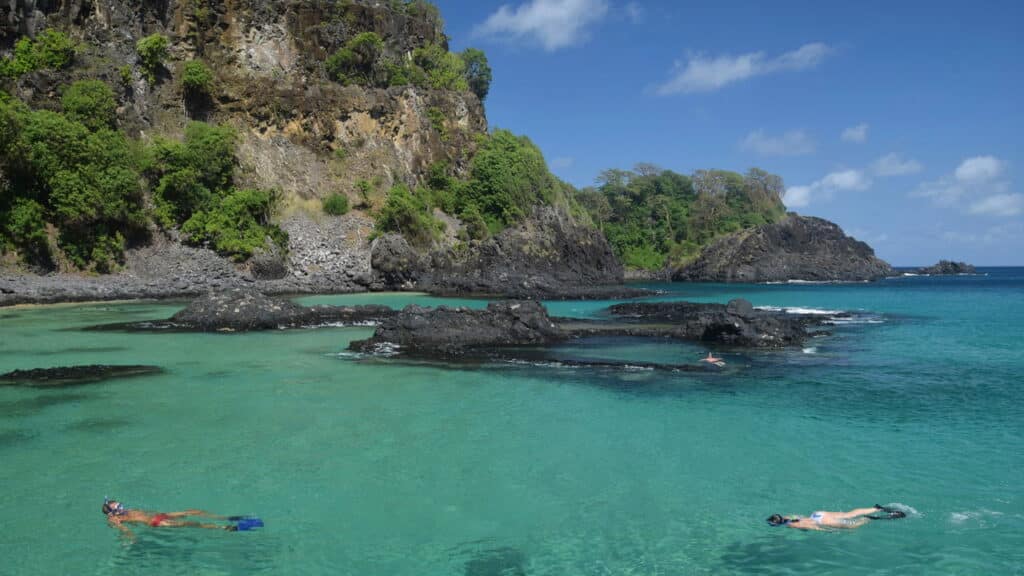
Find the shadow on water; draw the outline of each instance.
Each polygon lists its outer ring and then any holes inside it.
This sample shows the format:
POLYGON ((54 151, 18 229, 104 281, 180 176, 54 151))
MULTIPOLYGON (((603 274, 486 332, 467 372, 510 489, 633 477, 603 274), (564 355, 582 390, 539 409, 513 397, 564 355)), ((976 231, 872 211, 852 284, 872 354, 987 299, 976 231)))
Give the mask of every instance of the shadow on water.
POLYGON ((34 415, 48 407, 83 401, 94 397, 89 395, 76 393, 61 393, 42 393, 36 396, 7 401, 0 401, 0 417, 10 418, 30 416, 34 415))
MULTIPOLYGON (((844 567, 843 556, 850 554, 835 539, 847 536, 843 534, 818 534, 800 535, 779 533, 764 537, 754 542, 735 542, 720 556, 720 566, 712 571, 727 574, 763 574, 767 575, 784 574, 801 574, 833 568, 838 569, 844 567)), ((858 564, 857 559, 851 559, 858 564)))
POLYGON ((98 417, 86 419, 75 422, 67 426, 65 430, 74 432, 103 433, 113 430, 131 426, 134 422, 127 419, 98 417))
POLYGON ((9 431, 0 431, 0 450, 8 448, 16 448, 35 439, 39 434, 36 432, 21 430, 11 430, 9 431))
POLYGON ((527 559, 526 554, 517 548, 506 546, 496 546, 494 542, 486 540, 463 544, 451 552, 453 560, 463 562, 463 575, 468 576, 524 576, 528 573, 526 569, 527 559))
POLYGON ((178 529, 146 530, 142 529, 135 530, 136 540, 124 546, 110 559, 118 573, 144 574, 150 572, 160 574, 281 574, 281 567, 275 565, 276 546, 268 545, 266 538, 247 532, 228 533, 219 531, 182 528, 178 529))

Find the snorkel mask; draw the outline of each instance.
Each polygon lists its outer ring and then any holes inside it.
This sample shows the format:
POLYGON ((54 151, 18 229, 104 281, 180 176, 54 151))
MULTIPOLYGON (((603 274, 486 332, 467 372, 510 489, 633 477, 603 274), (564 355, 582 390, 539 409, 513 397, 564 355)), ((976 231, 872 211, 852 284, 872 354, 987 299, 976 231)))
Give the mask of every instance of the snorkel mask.
POLYGON ((774 527, 783 526, 792 522, 793 519, 785 517, 779 514, 774 514, 768 518, 767 521, 770 525, 774 527))
POLYGON ((126 514, 127 511, 123 504, 119 502, 112 501, 105 496, 102 510, 105 515, 110 516, 110 515, 119 516, 126 514))

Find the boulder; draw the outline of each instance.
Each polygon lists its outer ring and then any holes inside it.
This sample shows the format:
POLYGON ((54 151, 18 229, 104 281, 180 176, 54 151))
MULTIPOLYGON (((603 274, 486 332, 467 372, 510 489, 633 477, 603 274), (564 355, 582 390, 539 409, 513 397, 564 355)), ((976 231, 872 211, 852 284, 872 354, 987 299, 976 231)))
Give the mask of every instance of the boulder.
POLYGON ((819 281, 870 281, 890 276, 894 273, 890 265, 876 257, 871 247, 844 234, 838 225, 823 219, 789 214, 779 222, 737 232, 722 238, 705 247, 696 260, 674 272, 673 279, 679 281, 716 282, 782 282, 792 280, 819 281))
POLYGON ((483 310, 447 307, 429 308, 411 305, 382 323, 370 339, 351 342, 350 348, 357 351, 374 352, 384 345, 397 345, 406 353, 440 356, 458 355, 469 349, 551 344, 567 337, 552 321, 542 305, 533 301, 504 301, 491 303, 483 310))

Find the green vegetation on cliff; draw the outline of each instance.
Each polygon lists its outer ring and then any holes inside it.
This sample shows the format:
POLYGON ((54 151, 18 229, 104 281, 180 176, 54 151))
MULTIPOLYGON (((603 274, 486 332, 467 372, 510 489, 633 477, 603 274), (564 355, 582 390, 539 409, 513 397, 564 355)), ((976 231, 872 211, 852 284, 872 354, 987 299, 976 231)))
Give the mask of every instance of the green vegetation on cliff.
POLYGON ((744 175, 724 170, 700 170, 689 176, 647 165, 638 165, 635 171, 607 170, 598 178, 598 186, 577 191, 576 199, 586 210, 595 224, 602 229, 619 258, 628 267, 655 270, 670 265, 678 265, 692 259, 706 243, 721 235, 779 220, 786 213, 780 197, 784 187, 781 178, 756 168, 750 170, 744 175))
POLYGON ((22 38, 16 42, 12 57, 0 59, 0 77, 16 77, 33 71, 45 69, 60 70, 70 65, 75 57, 76 45, 63 33, 53 30, 45 30, 33 39, 26 37, 22 38))

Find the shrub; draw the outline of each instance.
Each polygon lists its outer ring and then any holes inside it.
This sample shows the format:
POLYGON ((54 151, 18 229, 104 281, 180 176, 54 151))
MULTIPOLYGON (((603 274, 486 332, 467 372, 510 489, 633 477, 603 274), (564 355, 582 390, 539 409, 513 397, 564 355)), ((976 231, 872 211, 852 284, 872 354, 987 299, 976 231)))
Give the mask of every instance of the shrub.
POLYGON ((376 217, 376 225, 378 230, 384 232, 396 232, 402 234, 411 244, 422 247, 428 246, 436 240, 443 228, 443 224, 435 219, 428 204, 424 198, 424 194, 413 194, 405 185, 397 185, 391 189, 386 202, 376 217))
POLYGON ((323 208, 324 212, 331 215, 340 216, 349 212, 349 202, 347 196, 338 192, 327 197, 323 202, 323 208))
POLYGON ((45 209, 36 201, 25 198, 17 198, 10 211, 3 218, 3 230, 13 245, 21 251, 28 261, 38 263, 49 262, 45 215, 45 209))
POLYGON ((370 195, 372 188, 372 186, 370 182, 366 180, 361 180, 356 183, 357 194, 358 192, 361 202, 359 207, 368 208, 372 206, 370 195))
POLYGON ((220 254, 231 257, 237 261, 243 261, 251 257, 254 252, 266 246, 268 239, 283 248, 287 249, 288 235, 275 225, 270 223, 270 217, 277 203, 278 197, 273 191, 261 190, 236 190, 204 209, 195 213, 183 226, 182 230, 188 237, 189 242, 195 244, 207 243, 220 254))
POLYGON ((60 70, 70 65, 75 56, 76 46, 65 34, 54 30, 45 30, 34 39, 24 37, 16 42, 13 57, 0 60, 0 75, 8 77, 16 77, 29 72, 42 69, 60 70))
POLYGON ((427 86, 437 89, 464 91, 470 88, 465 76, 466 63, 459 55, 448 52, 443 46, 436 44, 430 44, 422 48, 418 48, 413 51, 413 63, 425 72, 427 86))
POLYGON ((182 75, 182 83, 186 91, 195 94, 209 94, 214 80, 213 74, 209 67, 203 62, 198 60, 192 60, 184 64, 182 75))
POLYGON ((163 64, 168 55, 168 51, 169 41, 167 37, 160 34, 153 34, 138 41, 136 48, 141 60, 141 66, 148 81, 152 84, 156 82, 156 76, 159 69, 163 64))
POLYGON ((200 122, 192 122, 186 127, 184 142, 158 140, 147 150, 146 171, 151 181, 155 182, 154 196, 157 220, 166 227, 187 221, 194 213, 216 197, 228 194, 232 188, 235 157, 236 133, 229 127, 212 125, 200 122))
POLYGON ((427 111, 428 118, 431 122, 432 127, 438 132, 442 142, 446 142, 450 139, 445 121, 445 116, 442 110, 436 107, 430 107, 427 111))
POLYGON ((485 239, 488 235, 489 230, 487 224, 479 210, 475 204, 469 204, 460 214, 459 216, 465 226, 465 233, 467 238, 479 240, 485 239))
POLYGON ((492 81, 492 70, 490 67, 485 53, 480 50, 472 48, 468 48, 460 54, 464 64, 464 75, 467 82, 469 90, 473 92, 481 101, 485 100, 489 92, 490 85, 492 81))
POLYGON ((325 68, 329 78, 344 84, 379 85, 386 70, 382 70, 378 63, 383 53, 383 41, 380 36, 373 32, 363 32, 348 41, 345 46, 339 49, 325 61, 325 68))
POLYGON ((111 128, 115 125, 117 104, 112 89, 105 83, 98 80, 82 80, 74 83, 66 89, 62 97, 62 103, 65 115, 70 119, 77 121, 94 131, 104 128, 111 128))

